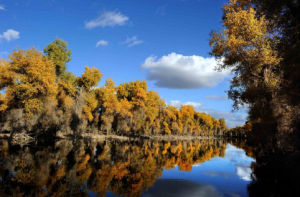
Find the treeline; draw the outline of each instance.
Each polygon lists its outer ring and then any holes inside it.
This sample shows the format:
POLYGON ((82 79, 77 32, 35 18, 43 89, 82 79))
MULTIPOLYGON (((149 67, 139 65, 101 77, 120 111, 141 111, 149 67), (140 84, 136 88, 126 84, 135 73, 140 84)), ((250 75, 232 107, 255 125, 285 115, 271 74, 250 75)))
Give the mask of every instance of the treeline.
POLYGON ((235 127, 228 130, 225 134, 225 136, 229 137, 230 138, 246 139, 249 138, 250 135, 252 135, 252 123, 249 121, 244 124, 245 125, 235 127))
POLYGON ((0 131, 14 133, 23 132, 34 134, 45 134, 62 136, 67 135, 78 135, 88 132, 106 134, 128 135, 132 136, 165 134, 178 135, 193 135, 202 136, 217 135, 221 136, 226 129, 225 119, 218 120, 207 114, 196 112, 192 106, 182 106, 178 109, 165 103, 155 91, 148 90, 146 81, 136 81, 125 83, 115 86, 114 81, 109 78, 103 87, 97 87, 103 75, 97 68, 85 67, 85 71, 81 76, 77 77, 70 72, 66 71, 66 65, 71 59, 71 52, 64 41, 57 39, 44 49, 44 54, 34 49, 13 51, 9 58, 0 60, 0 131))
POLYGON ((0 174, 1 178, 0 191, 0 196, 87 196, 92 192, 97 196, 105 196, 110 192, 118 196, 140 196, 150 188, 162 175, 163 169, 172 169, 178 166, 179 170, 186 171, 190 171, 194 164, 205 162, 216 156, 224 157, 227 143, 221 140, 184 141, 172 142, 165 142, 145 141, 141 140, 133 142, 125 141, 98 141, 84 140, 72 141, 66 140, 56 141, 53 146, 47 146, 43 145, 34 147, 26 146, 22 148, 18 146, 11 146, 9 142, 2 140, 0 143, 0 174))

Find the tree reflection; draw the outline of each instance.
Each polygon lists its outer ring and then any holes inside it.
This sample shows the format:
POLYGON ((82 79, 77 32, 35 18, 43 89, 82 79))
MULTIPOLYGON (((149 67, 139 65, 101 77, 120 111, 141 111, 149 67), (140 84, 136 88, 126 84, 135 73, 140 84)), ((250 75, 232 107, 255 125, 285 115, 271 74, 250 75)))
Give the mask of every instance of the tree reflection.
POLYGON ((27 146, 23 147, 10 145, 7 141, 2 140, 0 150, 0 173, 1 179, 0 192, 0 196, 88 196, 88 191, 92 191, 99 196, 105 196, 108 191, 120 196, 141 196, 142 192, 148 190, 162 174, 163 169, 173 169, 177 164, 180 170, 189 171, 194 164, 203 162, 208 160, 215 156, 224 156, 226 145, 225 141, 219 140, 183 141, 162 142, 160 141, 150 141, 146 140, 142 141, 97 141, 80 139, 72 141, 64 140, 58 141, 53 145, 41 145, 27 146))
POLYGON ((245 141, 240 141, 235 139, 231 141, 232 144, 243 149, 247 155, 253 157, 256 161, 251 165, 252 171, 252 181, 248 186, 249 196, 257 197, 258 196, 300 196, 300 189, 299 184, 300 170, 299 166, 300 162, 299 129, 294 133, 282 135, 275 132, 277 130, 273 129, 274 133, 268 126, 260 124, 255 127, 245 141))

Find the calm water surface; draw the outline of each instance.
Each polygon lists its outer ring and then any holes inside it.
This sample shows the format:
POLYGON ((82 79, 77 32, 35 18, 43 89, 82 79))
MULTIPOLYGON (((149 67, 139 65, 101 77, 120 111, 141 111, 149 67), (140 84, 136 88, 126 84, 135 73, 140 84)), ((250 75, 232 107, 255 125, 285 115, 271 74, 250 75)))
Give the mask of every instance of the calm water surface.
POLYGON ((141 141, 124 142, 118 141, 101 141, 81 140, 71 141, 65 140, 46 145, 38 143, 26 146, 10 145, 8 141, 2 140, 0 149, 1 153, 0 164, 0 196, 122 196, 233 196, 247 196, 247 186, 251 181, 251 173, 250 164, 255 161, 246 155, 244 151, 222 140, 181 141, 175 142, 141 141))
POLYGON ((247 196, 247 186, 251 181, 251 172, 250 165, 254 160, 246 155, 244 151, 229 144, 226 146, 225 157, 220 157, 218 156, 199 164, 194 164, 191 171, 181 171, 177 165, 174 169, 164 170, 162 176, 144 196, 220 196, 247 196))

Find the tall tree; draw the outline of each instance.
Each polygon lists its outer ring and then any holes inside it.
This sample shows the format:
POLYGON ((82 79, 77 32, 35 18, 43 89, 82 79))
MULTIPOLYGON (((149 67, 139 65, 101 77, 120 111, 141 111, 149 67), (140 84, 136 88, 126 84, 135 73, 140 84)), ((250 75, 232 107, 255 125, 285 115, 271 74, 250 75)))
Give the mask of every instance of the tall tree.
POLYGON ((299 80, 300 74, 300 57, 299 53, 300 43, 300 31, 299 27, 300 23, 300 4, 298 0, 286 0, 282 1, 262 0, 230 0, 228 4, 223 7, 223 22, 224 30, 217 32, 213 32, 211 36, 210 44, 213 48, 211 54, 222 60, 220 69, 230 69, 236 73, 232 80, 229 92, 229 97, 234 100, 234 107, 238 108, 242 104, 248 104, 250 108, 249 113, 249 118, 252 123, 258 123, 262 126, 265 125, 268 129, 272 128, 274 132, 266 133, 265 138, 275 137, 282 144, 293 144, 292 140, 300 137, 300 84, 299 80), (297 134, 292 138, 290 137, 290 133, 297 134))
POLYGON ((68 63, 71 59, 71 49, 70 51, 67 47, 67 42, 57 38, 57 39, 48 45, 46 47, 44 50, 45 55, 53 62, 55 67, 56 73, 57 76, 61 76, 66 70, 66 63, 68 63))
POLYGON ((109 77, 106 81, 105 87, 101 87, 98 92, 98 96, 101 104, 100 103, 101 123, 101 129, 105 131, 108 135, 112 128, 112 124, 114 120, 116 114, 119 110, 119 103, 116 94, 115 86, 114 85, 114 81, 110 78, 109 77))
POLYGON ((274 92, 277 90, 280 83, 280 78, 278 74, 278 67, 282 59, 279 55, 276 49, 276 38, 270 27, 270 21, 266 20, 265 15, 258 15, 255 9, 251 5, 251 1, 239 0, 230 0, 228 4, 223 7, 223 22, 224 30, 217 32, 213 32, 211 37, 210 44, 213 48, 211 54, 220 59, 222 61, 219 69, 231 69, 235 74, 235 75, 231 82, 231 86, 229 92, 229 97, 234 100, 234 107, 237 108, 242 104, 249 104, 251 110, 249 115, 255 118, 269 115, 266 109, 269 105, 269 101, 272 97, 274 92))
POLYGON ((24 110, 24 118, 31 118, 35 114, 42 112, 45 101, 48 100, 56 103, 55 97, 57 92, 57 85, 55 81, 55 71, 52 62, 43 56, 41 53, 34 49, 30 49, 26 51, 22 50, 14 51, 9 57, 9 61, 2 61, 0 67, 0 89, 5 88, 5 101, 7 109, 13 109, 18 108, 24 110))
POLYGON ((101 79, 103 75, 98 69, 94 67, 90 68, 86 65, 85 70, 85 71, 82 75, 82 76, 77 78, 77 82, 78 86, 82 89, 81 93, 84 98, 83 113, 84 117, 87 118, 90 123, 95 120, 95 119, 99 112, 98 113, 98 108, 99 102, 96 96, 97 96, 96 87, 101 79))

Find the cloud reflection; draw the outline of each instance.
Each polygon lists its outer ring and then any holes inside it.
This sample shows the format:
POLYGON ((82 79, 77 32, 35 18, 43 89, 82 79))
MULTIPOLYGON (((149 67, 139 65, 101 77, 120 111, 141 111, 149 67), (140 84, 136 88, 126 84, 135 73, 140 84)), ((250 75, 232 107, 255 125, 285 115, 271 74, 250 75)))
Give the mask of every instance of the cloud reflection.
POLYGON ((252 171, 250 167, 251 163, 256 160, 246 155, 244 151, 233 146, 232 145, 228 145, 226 149, 226 150, 224 158, 219 158, 217 157, 213 159, 216 160, 227 160, 234 167, 234 171, 230 170, 230 169, 219 171, 207 170, 209 171, 204 171, 204 174, 211 177, 215 177, 220 176, 225 178, 229 178, 238 176, 241 180, 246 181, 252 181, 251 177, 252 171))
POLYGON ((251 175, 252 171, 250 167, 251 163, 256 160, 246 155, 246 153, 241 149, 239 149, 231 145, 228 145, 225 153, 225 157, 223 158, 230 160, 230 161, 235 167, 236 175, 241 179, 245 181, 251 181, 251 175))
POLYGON ((175 197, 187 197, 185 196, 194 197, 199 197, 197 196, 206 197, 221 197, 221 194, 218 193, 215 187, 205 184, 201 184, 194 182, 186 180, 174 179, 160 179, 155 183, 153 187, 149 188, 149 191, 144 193, 143 196, 148 197, 153 197, 151 196, 160 197, 170 196, 175 197))
POLYGON ((221 177, 227 178, 235 176, 236 174, 228 172, 220 171, 205 171, 204 174, 212 177, 219 176, 223 176, 221 177))
POLYGON ((252 171, 250 167, 248 166, 236 166, 236 172, 239 177, 243 180, 247 181, 251 181, 251 175, 252 171))

